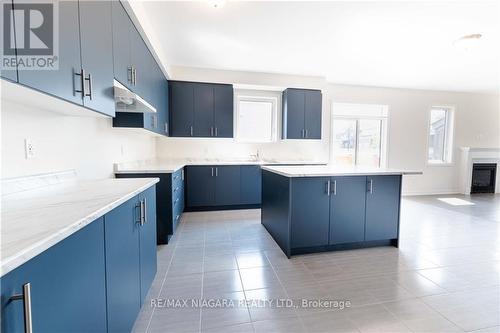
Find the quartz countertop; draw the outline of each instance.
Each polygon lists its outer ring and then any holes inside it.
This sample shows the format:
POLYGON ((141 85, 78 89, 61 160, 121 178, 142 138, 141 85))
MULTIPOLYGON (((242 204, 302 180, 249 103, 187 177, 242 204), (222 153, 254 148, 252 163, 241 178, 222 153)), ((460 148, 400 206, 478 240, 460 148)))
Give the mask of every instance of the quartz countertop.
POLYGON ((348 167, 325 165, 310 165, 292 166, 286 165, 288 166, 263 166, 262 169, 265 170, 288 177, 310 177, 333 176, 358 176, 381 175, 418 175, 423 173, 420 171, 416 171, 396 169, 382 168, 356 167, 348 167))
POLYGON ((186 166, 193 165, 304 165, 302 164, 311 165, 326 165, 326 163, 319 162, 303 161, 298 160, 292 161, 281 161, 272 159, 254 160, 232 160, 210 159, 202 159, 194 160, 188 159, 186 160, 173 160, 169 161, 153 160, 130 162, 115 164, 115 174, 151 173, 153 174, 158 173, 172 173, 186 166))
POLYGON ((135 179, 72 180, 2 196, 1 229, 1 277, 29 260, 87 225, 136 195, 158 182, 159 178, 139 178, 135 179))

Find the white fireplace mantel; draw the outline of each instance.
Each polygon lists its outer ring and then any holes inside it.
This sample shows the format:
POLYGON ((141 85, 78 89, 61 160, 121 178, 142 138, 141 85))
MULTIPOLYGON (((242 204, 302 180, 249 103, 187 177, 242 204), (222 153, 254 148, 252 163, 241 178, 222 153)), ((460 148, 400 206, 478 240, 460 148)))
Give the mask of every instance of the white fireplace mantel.
POLYGON ((497 163, 497 176, 496 180, 495 193, 500 193, 500 183, 498 175, 498 170, 500 170, 500 148, 484 148, 462 147, 461 150, 461 158, 460 187, 463 194, 470 194, 471 189, 472 173, 474 163, 497 163))

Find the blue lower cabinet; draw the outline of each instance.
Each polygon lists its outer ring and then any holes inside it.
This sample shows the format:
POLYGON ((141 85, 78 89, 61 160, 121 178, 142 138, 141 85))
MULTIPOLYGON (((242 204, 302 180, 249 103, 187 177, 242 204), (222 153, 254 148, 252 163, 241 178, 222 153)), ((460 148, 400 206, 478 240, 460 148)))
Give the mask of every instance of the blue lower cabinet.
POLYGON ((261 205, 262 181, 262 172, 260 166, 256 165, 242 165, 240 172, 240 198, 241 204, 261 205))
POLYGON ((32 323, 33 332, 41 333, 66 332, 106 332, 106 300, 104 224, 103 218, 100 218, 37 256, 1 278, 1 332, 25 332, 23 306, 23 300, 9 300, 13 295, 22 294, 24 284, 30 283, 32 323))
POLYGON ((236 205, 240 204, 240 166, 215 166, 215 206, 225 206, 236 205))
POLYGON ((156 242, 157 238, 156 231, 156 191, 154 186, 139 195, 139 201, 144 206, 144 214, 143 223, 139 230, 140 240, 139 239, 140 249, 140 270, 141 292, 141 303, 145 298, 153 281, 156 274, 157 266, 157 261, 156 242))
POLYGON ((340 244, 354 242, 361 242, 365 240, 365 235, 364 231, 365 225, 365 207, 366 185, 366 177, 362 176, 344 176, 340 177, 332 177, 330 185, 330 227, 329 244, 340 244))
POLYGON ((329 239, 329 204, 330 198, 328 188, 328 183, 330 179, 327 177, 316 177, 312 178, 294 178, 291 182, 291 248, 311 247, 328 245, 329 239))
POLYGON ((401 175, 387 176, 371 176, 367 177, 366 188, 367 186, 366 197, 366 211, 365 240, 369 241, 376 240, 398 239, 401 189, 401 175))
POLYGON ((140 262, 139 240, 140 218, 140 210, 138 198, 133 198, 113 210, 105 215, 106 272, 107 302, 108 332, 129 332, 133 325, 136 317, 140 309, 141 303, 140 262))

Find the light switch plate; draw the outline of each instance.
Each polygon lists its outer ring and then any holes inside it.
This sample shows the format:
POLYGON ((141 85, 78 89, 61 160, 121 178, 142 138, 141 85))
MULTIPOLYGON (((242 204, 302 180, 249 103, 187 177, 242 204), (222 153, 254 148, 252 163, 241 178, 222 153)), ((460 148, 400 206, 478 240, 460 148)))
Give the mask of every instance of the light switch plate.
POLYGON ((26 138, 25 141, 25 155, 26 159, 31 159, 35 157, 35 148, 34 144, 32 140, 26 138))

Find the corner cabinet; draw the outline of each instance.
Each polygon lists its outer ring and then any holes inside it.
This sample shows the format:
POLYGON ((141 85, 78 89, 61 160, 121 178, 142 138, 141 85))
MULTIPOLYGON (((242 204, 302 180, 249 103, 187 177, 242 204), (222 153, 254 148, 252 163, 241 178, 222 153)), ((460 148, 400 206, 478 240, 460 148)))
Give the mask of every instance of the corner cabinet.
POLYGON ((168 86, 169 86, 170 136, 179 137, 208 137, 229 138, 233 138, 233 86, 226 84, 200 83, 196 82, 174 81, 169 81, 168 86))
POLYGON ((1 332, 26 332, 23 293, 31 298, 31 326, 33 332, 127 332, 131 330, 145 296, 156 273, 156 230, 155 185, 127 201, 7 274, 1 277, 1 332))
POLYGON ((315 90, 288 88, 283 92, 282 101, 282 139, 321 139, 322 98, 322 94, 320 90, 315 90))

